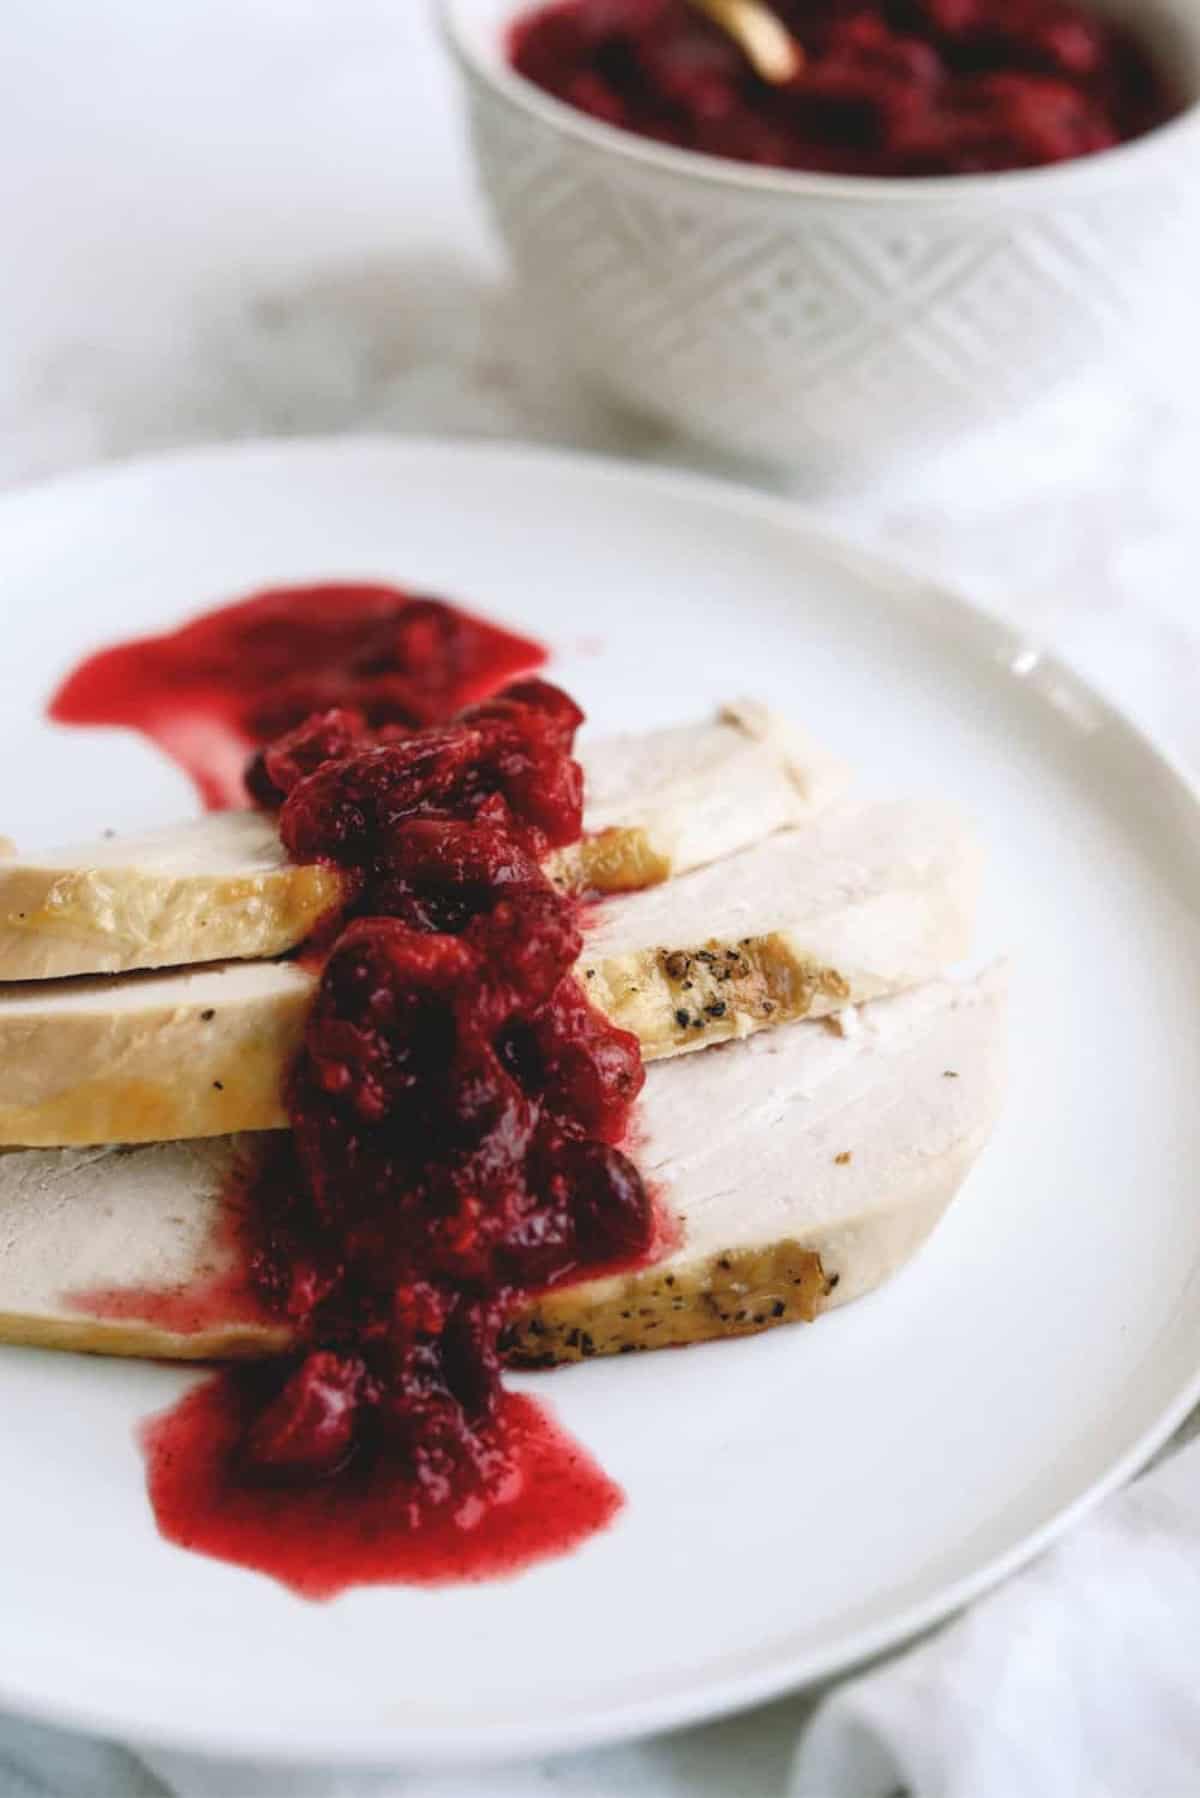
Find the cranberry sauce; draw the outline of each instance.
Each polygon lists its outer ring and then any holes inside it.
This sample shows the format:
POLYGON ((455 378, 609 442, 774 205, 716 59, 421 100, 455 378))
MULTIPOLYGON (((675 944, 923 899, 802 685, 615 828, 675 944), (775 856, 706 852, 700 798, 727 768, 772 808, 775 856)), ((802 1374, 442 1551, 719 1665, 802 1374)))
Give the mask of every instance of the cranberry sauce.
POLYGON ((805 51, 804 68, 786 86, 770 86, 755 75, 737 45, 684 0, 552 0, 528 12, 511 32, 511 60, 519 72, 556 97, 612 125, 677 146, 764 166, 876 176, 930 176, 1035 167, 1094 153, 1144 133, 1178 110, 1169 85, 1132 34, 1075 0, 773 0, 773 7, 805 51))
POLYGON ((151 1490, 161 1528, 175 1539, 274 1572, 302 1590, 324 1592, 359 1579, 473 1577, 557 1550, 613 1513, 615 1491, 500 1388, 500 1333, 516 1301, 531 1290, 647 1253, 656 1241, 653 1208, 637 1169, 620 1150, 644 1076, 638 1042, 593 1012, 572 972, 582 946, 576 907, 542 873, 542 858, 581 834, 582 778, 570 751, 582 715, 565 693, 530 680, 438 727, 372 732, 363 713, 325 712, 258 757, 250 783, 262 800, 278 802, 281 837, 294 857, 329 861, 350 872, 353 898, 324 966, 286 1098, 292 1129, 273 1146, 248 1191, 251 1284, 269 1315, 287 1322, 299 1345, 294 1355, 264 1369, 227 1375, 150 1430, 151 1490), (329 1550, 296 1546, 331 1527, 329 1550))
POLYGON ((379 585, 322 584, 271 590, 209 612, 170 634, 137 640, 93 654, 68 676, 51 701, 50 716, 71 725, 121 725, 141 731, 188 771, 210 809, 246 804, 242 775, 248 751, 297 726, 314 711, 345 705, 356 707, 372 725, 426 725, 444 719, 546 660, 539 645, 443 602, 379 585))
POLYGON ((622 1503, 620 1489, 527 1397, 503 1393, 470 1480, 459 1476, 440 1493, 416 1488, 401 1458, 347 1465, 332 1477, 281 1493, 271 1484, 249 1480, 241 1472, 241 1446, 261 1395, 260 1382, 251 1372, 208 1380, 142 1429, 151 1501, 163 1535, 190 1550, 269 1574, 305 1598, 326 1599, 353 1585, 396 1583, 425 1585, 477 1581, 512 1574, 541 1559, 568 1552, 610 1522, 622 1503))

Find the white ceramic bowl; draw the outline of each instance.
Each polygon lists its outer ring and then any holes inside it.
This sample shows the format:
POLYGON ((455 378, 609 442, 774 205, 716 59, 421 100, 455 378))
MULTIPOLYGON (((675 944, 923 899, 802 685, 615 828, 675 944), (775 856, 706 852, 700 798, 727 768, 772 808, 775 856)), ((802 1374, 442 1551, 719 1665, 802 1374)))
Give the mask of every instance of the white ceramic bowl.
POLYGON ((1107 358, 1126 358, 1162 335, 1170 289, 1194 271, 1200 185, 1200 5, 1197 0, 1122 0, 1192 101, 1181 117, 1129 146, 1052 168, 977 177, 874 179, 770 171, 660 146, 593 120, 545 95, 506 65, 505 28, 522 8, 512 0, 439 0, 448 39, 464 74, 478 169, 528 299, 580 367, 619 400, 730 451, 833 477, 874 475, 918 449, 940 449, 1061 389, 1107 358))

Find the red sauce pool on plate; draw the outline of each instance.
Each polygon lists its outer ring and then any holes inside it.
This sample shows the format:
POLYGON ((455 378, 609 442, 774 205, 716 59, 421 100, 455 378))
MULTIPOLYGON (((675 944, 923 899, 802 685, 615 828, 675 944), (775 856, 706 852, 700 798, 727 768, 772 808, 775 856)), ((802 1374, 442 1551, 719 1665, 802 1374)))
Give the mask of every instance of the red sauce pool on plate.
POLYGON ((738 45, 684 0, 553 0, 529 9, 511 30, 510 58, 518 71, 551 95, 607 124, 678 147, 767 167, 866 176, 937 176, 1039 167, 1095 153, 1143 134, 1179 110, 1169 83, 1130 30, 1075 0, 773 0, 773 8, 804 51, 804 65, 790 82, 773 86, 756 76, 738 45))
POLYGON ((252 1370, 212 1376, 142 1429, 149 1493, 161 1534, 183 1548, 267 1574, 307 1599, 328 1599, 352 1586, 398 1583, 422 1585, 475 1582, 514 1574, 541 1560, 567 1553, 606 1526, 621 1507, 622 1493, 583 1449, 562 1432, 540 1405, 524 1395, 504 1394, 485 1446, 494 1468, 489 1486, 472 1489, 460 1485, 440 1503, 429 1505, 404 1465, 386 1461, 354 1467, 319 1483, 285 1489, 245 1478, 240 1461, 240 1446, 261 1400, 252 1370))
POLYGON ((443 720, 546 661, 540 644, 444 602, 379 584, 325 583, 268 590, 204 614, 171 633, 129 641, 91 655, 66 678, 50 701, 50 717, 65 724, 121 726, 141 731, 187 771, 210 810, 247 804, 242 775, 251 750, 298 725, 313 712, 352 705, 374 726, 427 724, 443 720))

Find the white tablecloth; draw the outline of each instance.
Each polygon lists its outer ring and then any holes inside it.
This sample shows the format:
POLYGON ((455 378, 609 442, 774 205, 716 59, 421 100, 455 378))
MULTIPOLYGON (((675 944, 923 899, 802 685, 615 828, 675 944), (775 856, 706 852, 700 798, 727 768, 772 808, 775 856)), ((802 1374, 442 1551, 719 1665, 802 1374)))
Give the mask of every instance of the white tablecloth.
MULTIPOLYGON (((0 213, 7 239, 0 293, 0 483, 106 458, 217 437, 362 429, 517 436, 712 468, 720 463, 604 410, 544 355, 513 299, 474 198, 453 88, 420 0, 7 0, 0 68, 0 213)), ((443 1798, 692 1798, 875 1797, 907 1786, 921 1798, 1162 1798, 1200 1790, 1200 1445, 1138 1484, 1035 1568, 909 1655, 842 1687, 666 1741, 473 1777, 264 1782, 250 1770, 153 1760, 0 1719, 0 1796, 180 1793, 182 1798, 377 1791, 443 1798)), ((1095 392, 1068 414, 1042 421, 1016 457, 989 445, 881 491, 824 501, 843 527, 926 562, 1067 652, 1199 771, 1200 357, 1169 393, 1095 392)))

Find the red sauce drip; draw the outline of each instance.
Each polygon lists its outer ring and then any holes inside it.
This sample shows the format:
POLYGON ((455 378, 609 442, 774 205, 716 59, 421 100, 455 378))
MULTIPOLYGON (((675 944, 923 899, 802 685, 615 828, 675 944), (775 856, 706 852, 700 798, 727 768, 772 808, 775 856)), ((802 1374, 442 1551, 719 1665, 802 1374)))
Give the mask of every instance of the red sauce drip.
POLYGON ((805 65, 792 82, 777 87, 759 79, 735 43, 684 0, 553 0, 529 12, 511 31, 510 55, 516 69, 547 92, 606 123, 676 146, 763 166, 870 176, 934 176, 1043 166, 1091 154, 1142 134, 1175 114, 1179 102, 1136 38, 1123 26, 1068 0, 773 0, 774 8, 805 51, 805 65))
POLYGON ((286 1096, 292 1132, 275 1140, 243 1188, 250 1285, 267 1314, 288 1326, 295 1352, 194 1395, 150 1433, 151 1494, 161 1529, 172 1539, 260 1567, 316 1595, 362 1579, 480 1577, 559 1551, 613 1514, 617 1491, 500 1385, 506 1321, 525 1294, 583 1274, 648 1257, 664 1241, 642 1176, 621 1149, 644 1077, 638 1042, 593 1011, 573 973, 582 945, 577 904, 555 890, 541 868, 547 853, 580 837, 583 776, 570 751, 582 714, 564 692, 529 680, 437 727, 373 729, 363 713, 343 708, 316 715, 256 757, 249 784, 261 802, 279 804, 282 841, 296 859, 329 861, 348 872, 351 900, 326 959, 286 1096), (347 1525, 326 1551, 314 1538, 343 1507, 347 1525))
POLYGON ((249 751, 302 723, 313 712, 346 705, 359 711, 373 727, 425 725, 445 719, 546 660, 540 645, 443 602, 376 584, 323 584, 267 591, 204 614, 172 633, 125 643, 90 656, 66 678, 50 702, 50 717, 68 724, 123 726, 141 731, 188 772, 210 810, 246 804, 243 774, 249 751))
POLYGON ((240 1449, 261 1400, 254 1371, 246 1370, 209 1379, 142 1429, 151 1501, 162 1534, 187 1549, 268 1574, 307 1599, 326 1599, 353 1585, 400 1583, 425 1585, 479 1581, 516 1573, 543 1558, 568 1552, 608 1524, 622 1504, 620 1489, 528 1398, 505 1393, 487 1430, 482 1449, 492 1469, 487 1484, 473 1490, 460 1484, 442 1503, 430 1503, 403 1464, 383 1462, 351 1466, 328 1480, 280 1494, 276 1488, 243 1477, 240 1449))
POLYGON ((254 1285, 250 1269, 255 1240, 248 1205, 248 1181, 253 1177, 249 1163, 237 1171, 226 1192, 202 1258, 211 1272, 175 1287, 104 1287, 66 1294, 64 1302, 80 1313, 102 1319, 150 1324, 177 1336, 192 1336, 226 1328, 232 1324, 261 1324, 273 1321, 254 1285))
POLYGON ((243 1268, 177 1288, 127 1287, 104 1287, 67 1294, 65 1302, 80 1313, 100 1319, 148 1324, 176 1336, 196 1336, 234 1324, 269 1323, 271 1318, 247 1280, 247 1269, 243 1268))

